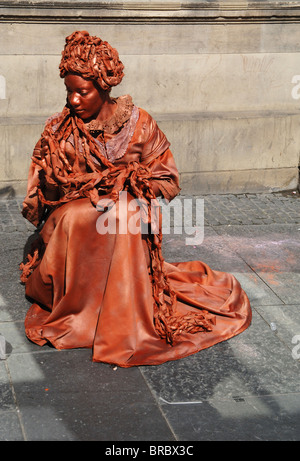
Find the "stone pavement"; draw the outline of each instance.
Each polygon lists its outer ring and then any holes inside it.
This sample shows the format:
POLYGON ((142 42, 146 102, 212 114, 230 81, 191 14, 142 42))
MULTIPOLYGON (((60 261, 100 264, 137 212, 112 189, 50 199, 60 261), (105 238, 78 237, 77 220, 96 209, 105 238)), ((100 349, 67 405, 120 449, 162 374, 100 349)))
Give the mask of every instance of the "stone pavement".
POLYGON ((21 201, 18 197, 0 201, 0 238, 1 242, 0 263, 1 280, 0 295, 0 332, 6 340, 6 354, 0 361, 0 441, 105 441, 104 447, 112 447, 113 442, 128 442, 126 446, 141 441, 179 444, 188 441, 190 446, 201 441, 284 441, 300 440, 300 199, 297 193, 209 196, 203 197, 205 209, 205 226, 204 239, 201 245, 186 245, 186 234, 171 232, 164 237, 164 254, 167 261, 201 259, 214 269, 231 272, 236 276, 249 296, 253 311, 252 325, 240 335, 187 358, 158 366, 123 369, 104 364, 92 363, 90 350, 57 351, 47 346, 42 348, 30 343, 24 335, 23 320, 29 304, 24 295, 24 288, 19 282, 18 264, 22 260, 25 246, 32 236, 34 230, 20 215, 21 201))

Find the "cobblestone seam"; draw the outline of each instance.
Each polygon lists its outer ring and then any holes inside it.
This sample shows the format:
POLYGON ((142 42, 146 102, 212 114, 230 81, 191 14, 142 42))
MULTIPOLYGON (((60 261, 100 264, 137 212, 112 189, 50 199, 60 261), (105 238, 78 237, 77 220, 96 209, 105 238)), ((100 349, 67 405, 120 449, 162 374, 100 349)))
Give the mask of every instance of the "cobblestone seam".
MULTIPOLYGON (((194 226, 196 223, 196 208, 201 202, 204 203, 204 214, 205 224, 209 226, 234 225, 254 225, 281 224, 300 224, 300 199, 299 195, 275 193, 277 194, 240 194, 193 196, 179 196, 178 199, 184 208, 184 200, 189 200, 192 204, 191 210, 193 216, 186 216, 194 226)), ((22 198, 14 198, 0 200, 0 232, 28 232, 36 229, 21 215, 22 203, 22 198)), ((173 223, 173 216, 171 212, 171 226, 173 223)))

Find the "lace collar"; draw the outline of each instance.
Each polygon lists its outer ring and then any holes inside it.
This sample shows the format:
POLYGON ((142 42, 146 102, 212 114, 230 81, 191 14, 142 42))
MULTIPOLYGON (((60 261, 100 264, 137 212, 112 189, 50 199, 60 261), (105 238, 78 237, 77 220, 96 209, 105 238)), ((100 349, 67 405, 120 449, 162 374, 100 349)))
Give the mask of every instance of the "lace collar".
MULTIPOLYGON (((138 107, 134 106, 133 107, 132 113, 129 119, 125 124, 123 128, 111 139, 105 143, 101 142, 99 139, 95 139, 101 153, 105 157, 109 159, 112 163, 117 160, 123 157, 126 153, 127 149, 135 130, 137 122, 139 118, 139 111, 138 107)), ((93 157, 97 164, 99 162, 93 157)))
POLYGON ((116 98, 112 98, 117 107, 114 113, 111 118, 103 122, 93 120, 85 125, 93 136, 93 132, 98 132, 103 131, 110 134, 113 134, 120 130, 124 125, 130 118, 132 113, 133 108, 133 104, 132 99, 130 95, 126 95, 116 98))

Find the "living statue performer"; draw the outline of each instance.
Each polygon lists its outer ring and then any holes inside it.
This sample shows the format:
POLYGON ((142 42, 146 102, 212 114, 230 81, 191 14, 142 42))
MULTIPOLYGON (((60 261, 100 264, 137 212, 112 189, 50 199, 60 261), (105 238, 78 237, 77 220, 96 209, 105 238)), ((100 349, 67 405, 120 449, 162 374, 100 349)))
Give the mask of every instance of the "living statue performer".
POLYGON ((230 274, 213 270, 201 261, 166 263, 161 254, 161 228, 151 204, 159 195, 170 202, 179 192, 178 172, 166 137, 149 114, 135 105, 129 95, 112 98, 109 91, 122 81, 124 68, 117 52, 106 42, 85 32, 77 31, 67 37, 59 68, 67 90, 67 103, 61 112, 50 117, 34 150, 29 174, 27 195, 23 205, 23 215, 39 229, 39 236, 25 263, 21 264, 21 280, 25 283, 26 295, 33 301, 24 321, 27 338, 39 345, 50 344, 58 349, 91 348, 93 361, 113 364, 122 367, 158 364, 190 355, 240 333, 248 327, 251 321, 249 300, 236 279, 230 274), (139 231, 124 230, 129 221, 136 219, 137 209, 143 226, 136 226, 139 231), (108 226, 108 232, 103 231, 105 220, 111 223, 115 220, 115 231, 108 226))

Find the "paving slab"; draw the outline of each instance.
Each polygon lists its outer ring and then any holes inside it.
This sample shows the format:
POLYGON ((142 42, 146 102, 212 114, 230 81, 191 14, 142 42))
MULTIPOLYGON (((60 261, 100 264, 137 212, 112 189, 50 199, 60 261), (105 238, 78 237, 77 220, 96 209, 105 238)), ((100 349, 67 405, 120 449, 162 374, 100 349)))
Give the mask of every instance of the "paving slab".
POLYGON ((219 235, 216 230, 206 226, 204 233, 204 237, 203 242, 199 245, 186 245, 184 235, 178 235, 174 234, 166 236, 163 241, 164 243, 164 256, 166 261, 171 262, 194 260, 201 260, 208 264, 212 269, 232 273, 239 281, 246 292, 252 305, 284 304, 282 300, 272 289, 264 278, 258 275, 237 252, 240 249, 235 247, 234 237, 219 235))
POLYGON ((202 260, 215 270, 228 271, 235 270, 239 272, 249 272, 249 267, 237 253, 229 247, 227 242, 222 235, 219 235, 215 229, 206 225, 203 232, 203 239, 199 244, 191 245, 186 245, 186 239, 189 237, 184 232, 176 234, 172 233, 163 236, 163 254, 166 261, 170 262, 174 262, 194 260, 202 260))
POLYGON ((296 305, 285 305, 279 306, 260 306, 255 309, 269 325, 278 337, 292 353, 292 356, 296 359, 300 359, 300 304, 296 305))
POLYGON ((299 379, 300 363, 294 359, 290 350, 282 346, 280 338, 271 330, 269 324, 254 310, 252 326, 240 335, 178 362, 170 362, 155 368, 143 367, 142 372, 157 398, 178 440, 194 440, 198 441, 209 440, 298 440, 300 435, 300 384, 299 379))
POLYGON ((28 238, 33 234, 30 233, 13 232, 15 233, 0 233, 0 245, 1 249, 0 256, 0 276, 1 280, 0 291, 0 322, 5 321, 24 320, 24 317, 30 305, 24 295, 24 287, 20 281, 20 275, 19 264, 24 260, 24 247, 26 246, 28 238))
POLYGON ((214 228, 218 234, 223 237, 229 248, 240 256, 251 268, 257 272, 289 272, 300 273, 300 261, 298 256, 300 251, 300 226, 297 224, 271 224, 268 225, 219 226, 214 228))
POLYGON ((300 401, 300 393, 295 394, 238 398, 234 401, 213 399, 200 404, 188 405, 162 405, 163 410, 170 423, 173 427, 178 440, 202 442, 206 441, 299 441, 300 433, 299 425, 300 401))
POLYGON ((125 369, 115 368, 109 365, 91 362, 91 353, 87 350, 73 350, 71 351, 56 351, 52 353, 42 352, 30 354, 12 354, 7 360, 20 413, 26 439, 34 441, 59 440, 73 441, 78 440, 90 441, 95 440, 102 441, 175 440, 173 435, 168 425, 143 378, 138 368, 125 369))
POLYGON ((298 361, 293 359, 291 352, 288 348, 282 347, 282 343, 278 337, 256 311, 253 311, 253 323, 250 328, 236 337, 181 360, 164 364, 159 367, 143 367, 142 372, 158 398, 171 403, 201 401, 216 398, 220 399, 225 398, 244 397, 250 395, 264 395, 300 392, 300 382, 299 378, 300 365, 298 361))
POLYGON ((1 360, 0 363, 0 391, 1 401, 0 414, 1 414, 6 411, 14 411, 15 409, 15 403, 12 390, 10 384, 9 377, 8 375, 5 361, 1 360))
POLYGON ((217 231, 224 239, 229 248, 241 257, 247 264, 266 284, 281 301, 288 304, 294 304, 299 302, 300 296, 300 226, 297 224, 271 224, 267 226, 258 225, 258 226, 249 225, 241 226, 227 226, 219 227, 217 231))
POLYGON ((0 441, 7 441, 13 442, 20 441, 24 441, 24 435, 21 428, 19 417, 17 411, 6 411, 4 412, 0 412, 0 441))

